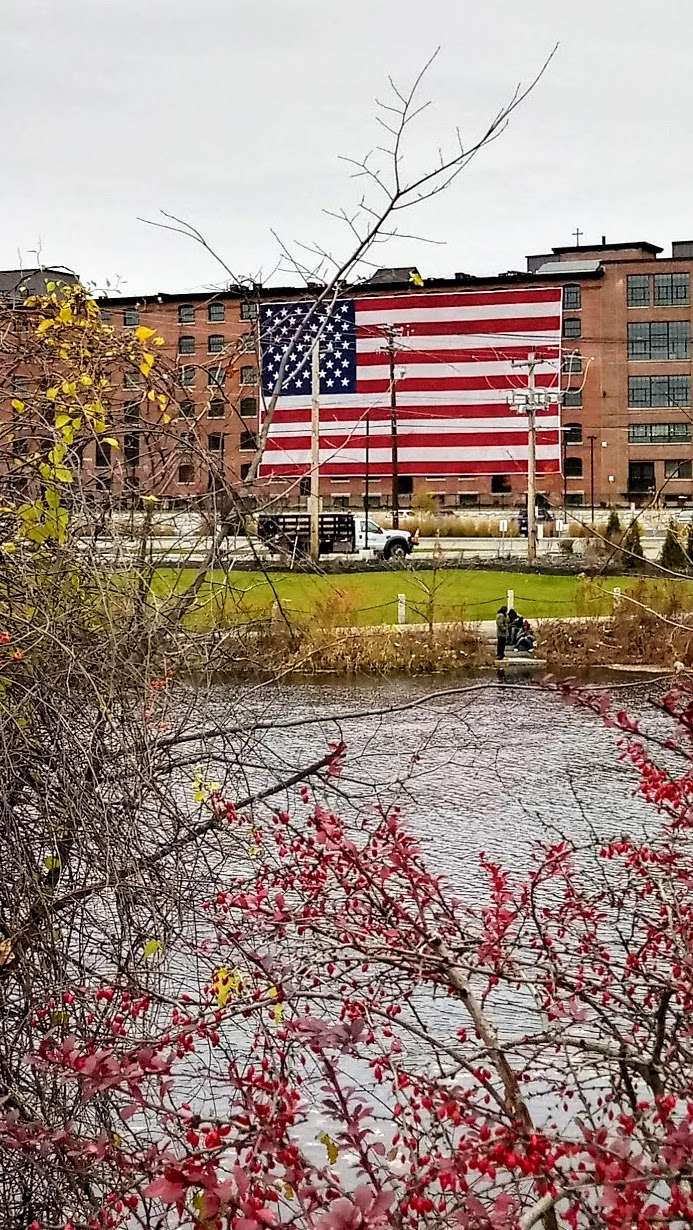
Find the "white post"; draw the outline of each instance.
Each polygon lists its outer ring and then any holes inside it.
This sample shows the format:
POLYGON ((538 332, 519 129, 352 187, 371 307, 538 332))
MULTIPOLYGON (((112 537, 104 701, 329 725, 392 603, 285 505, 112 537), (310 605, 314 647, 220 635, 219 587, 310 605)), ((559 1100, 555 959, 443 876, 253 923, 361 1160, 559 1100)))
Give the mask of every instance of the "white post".
POLYGON ((312 561, 317 563, 319 556, 320 467, 320 346, 318 340, 313 344, 312 357, 311 437, 310 505, 310 552, 312 561))
POLYGON ((615 612, 621 602, 622 596, 622 592, 621 587, 615 586, 613 590, 613 607, 615 612))
POLYGON ((397 619, 398 624, 402 625, 406 623, 406 595, 402 593, 398 594, 397 619))
POLYGON ((507 597, 506 601, 508 610, 514 609, 515 605, 515 597, 513 589, 507 589, 507 597))

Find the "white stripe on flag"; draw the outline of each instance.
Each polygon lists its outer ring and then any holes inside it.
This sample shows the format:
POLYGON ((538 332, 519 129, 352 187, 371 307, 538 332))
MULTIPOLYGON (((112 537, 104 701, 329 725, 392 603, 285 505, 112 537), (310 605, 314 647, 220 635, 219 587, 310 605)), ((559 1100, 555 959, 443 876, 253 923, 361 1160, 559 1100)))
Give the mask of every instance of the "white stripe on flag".
MULTIPOLYGON (((398 428, 401 433, 417 432, 421 434, 456 434, 470 432, 484 432, 493 433, 528 431, 526 416, 519 415, 514 418, 412 419, 398 419, 398 428)), ((357 420, 332 422, 321 421, 320 434, 327 437, 331 434, 345 435, 353 431, 355 440, 365 435, 367 429, 366 418, 357 420)), ((273 439, 302 435, 309 429, 310 415, 307 411, 305 419, 298 422, 273 424, 270 434, 273 439)), ((539 431, 557 430, 560 424, 558 416, 538 418, 537 427, 539 431)), ((386 420, 371 421, 368 429, 372 435, 390 431, 390 423, 386 420)))
POLYGON ((404 306, 400 309, 366 310, 357 301, 356 310, 356 322, 358 326, 367 325, 377 327, 383 324, 399 324, 443 321, 502 320, 506 319, 558 317, 560 313, 560 301, 552 301, 506 303, 474 306, 428 307, 413 304, 404 306))
MULTIPOLYGON (((491 446, 472 448, 399 448, 398 457, 401 462, 450 462, 483 460, 504 462, 514 460, 528 462, 528 446, 514 445, 503 448, 500 441, 491 446)), ((270 467, 274 465, 289 465, 304 466, 310 462, 310 453, 308 449, 287 450, 277 449, 265 454, 264 464, 270 467)), ((332 461, 357 464, 366 462, 366 449, 333 450, 320 448, 320 465, 332 461)), ((380 462, 392 463, 392 451, 390 447, 368 449, 368 462, 373 465, 380 462)), ((537 460, 557 460, 557 450, 556 445, 537 445, 536 452, 537 460)))

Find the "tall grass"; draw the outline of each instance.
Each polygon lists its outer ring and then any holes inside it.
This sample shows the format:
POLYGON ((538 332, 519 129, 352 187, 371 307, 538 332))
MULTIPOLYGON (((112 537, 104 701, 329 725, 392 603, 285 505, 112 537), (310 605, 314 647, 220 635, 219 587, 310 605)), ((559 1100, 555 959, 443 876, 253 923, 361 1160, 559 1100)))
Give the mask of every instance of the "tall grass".
MULTIPOLYGON (((420 537, 439 537, 443 538, 460 537, 472 538, 477 537, 501 537, 499 521, 493 518, 473 518, 458 516, 445 516, 441 517, 423 512, 400 519, 401 527, 413 532, 418 529, 420 537)), ((508 518, 509 527, 506 537, 517 537, 520 531, 515 518, 508 518)))

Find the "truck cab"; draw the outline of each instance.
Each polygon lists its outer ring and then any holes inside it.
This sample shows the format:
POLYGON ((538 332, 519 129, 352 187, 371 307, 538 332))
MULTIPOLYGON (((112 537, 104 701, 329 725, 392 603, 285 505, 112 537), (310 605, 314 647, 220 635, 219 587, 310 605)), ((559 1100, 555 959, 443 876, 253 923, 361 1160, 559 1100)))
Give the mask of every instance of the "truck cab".
POLYGON ((417 540, 409 531, 398 529, 384 529, 374 520, 364 514, 355 514, 355 534, 357 550, 372 550, 378 555, 385 559, 404 559, 412 552, 417 540))

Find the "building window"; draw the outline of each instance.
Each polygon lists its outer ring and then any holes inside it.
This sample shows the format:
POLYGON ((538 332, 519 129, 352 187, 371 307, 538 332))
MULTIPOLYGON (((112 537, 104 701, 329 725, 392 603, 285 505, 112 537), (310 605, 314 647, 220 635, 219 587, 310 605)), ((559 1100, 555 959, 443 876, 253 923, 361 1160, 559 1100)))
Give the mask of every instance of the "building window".
POLYGON ((670 274, 656 274, 654 278, 654 306, 689 306, 689 273, 672 273, 670 274))
POLYGON ((242 481, 246 480, 249 474, 250 470, 250 463, 243 463, 240 468, 240 477, 242 481))
POLYGON ((690 406, 690 376, 629 376, 628 403, 630 408, 682 406, 690 406))
POLYGON ((567 445, 582 444, 582 425, 578 423, 571 423, 566 425, 565 430, 565 441, 567 445))
POLYGON ((565 317, 563 321, 563 337, 573 339, 581 337, 581 319, 578 317, 565 317))
POLYGON ((221 433, 210 433, 208 436, 207 446, 209 451, 216 452, 223 452, 223 437, 221 433))
POLYGON ((139 387, 141 378, 138 372, 130 370, 126 370, 123 374, 123 387, 126 389, 133 389, 139 387))
POLYGON ((676 441, 690 441, 690 425, 686 423, 636 423, 629 425, 629 431, 628 435, 629 443, 636 444, 664 444, 676 441))
POLYGON ((664 465, 664 470, 665 478, 670 479, 691 479, 693 471, 691 460, 665 460, 664 465))
POLYGON ((299 495, 303 497, 310 496, 311 490, 311 481, 310 476, 305 476, 300 479, 299 486, 299 495))
POLYGON ((194 465, 191 463, 185 462, 187 463, 181 463, 178 468, 178 483, 183 484, 191 484, 194 480, 194 465))
POLYGON ((195 307, 191 304, 181 304, 178 309, 178 320, 179 324, 193 324, 195 320, 195 307))
POLYGON ((566 495, 566 505, 572 507, 579 507, 584 505, 584 492, 580 492, 570 493, 569 491, 566 495))
POLYGON ((563 397, 563 403, 566 408, 582 408, 582 389, 575 389, 573 390, 565 390, 563 397))
POLYGON ((224 335, 213 334, 208 336, 208 341, 207 345, 208 353, 219 353, 223 351, 225 343, 224 335))
POLYGON ((207 374, 207 383, 211 386, 222 386, 225 379, 225 369, 219 365, 208 369, 207 374))
POLYGON ((125 433, 124 440, 124 457, 126 465, 135 466, 139 463, 140 449, 140 436, 138 432, 125 433))
POLYGON ((100 312, 101 322, 103 324, 110 325, 112 320, 112 313, 110 309, 101 308, 100 312))
POLYGON ((179 368, 178 375, 178 380, 181 386, 188 387, 194 384, 195 380, 195 365, 185 364, 179 368))
POLYGON ((256 437, 254 433, 246 430, 241 432, 239 447, 241 451, 255 450, 257 445, 256 442, 256 437))
POLYGON ((634 493, 642 493, 654 491, 655 487, 655 467, 654 462, 629 462, 628 485, 628 491, 634 493))
POLYGON ((195 353, 195 338, 190 335, 181 335, 178 340, 178 350, 179 354, 190 355, 195 353))
POLYGON ((193 417, 195 413, 195 407, 193 402, 188 399, 184 399, 179 402, 179 409, 181 414, 185 417, 193 417))
POLYGON ((256 320, 258 316, 258 303, 245 301, 240 304, 240 319, 246 321, 256 320))
POLYGON ((332 495, 332 503, 335 508, 348 508, 350 503, 350 498, 348 494, 332 495))
POLYGON ((582 305, 581 300, 581 287, 576 284, 565 285, 563 292, 563 306, 566 311, 574 311, 581 310, 582 305))
POLYGON ((565 374, 577 374, 582 372, 582 356, 578 353, 571 353, 569 354, 564 354, 562 358, 562 372, 565 374))
POLYGON ((511 492, 511 485, 509 477, 506 475, 492 475, 491 480, 491 493, 496 494, 506 494, 511 492))
POLYGON ((208 411, 208 417, 224 417, 225 413, 225 402, 223 398, 212 398, 209 404, 208 411))
POLYGON ((97 468, 108 468, 111 464, 111 445, 104 441, 97 441, 95 455, 95 464, 97 468))
POLYGON ((221 302, 215 302, 208 305, 208 321, 212 323, 223 322, 225 319, 225 305, 221 302))
POLYGON ((627 278, 627 303, 628 307, 643 307, 650 306, 651 302, 651 279, 649 275, 632 275, 627 278))
POLYGON ((240 380, 242 384, 247 384, 252 385, 257 384, 258 375, 256 367, 244 366, 240 370, 240 380))
POLYGON ((139 317, 139 310, 136 308, 128 308, 123 311, 123 322, 124 326, 131 327, 138 326, 140 322, 139 317))
POLYGON ((240 399, 240 413, 241 417, 254 417, 257 413, 257 400, 253 397, 245 397, 240 399))
POLYGON ((581 457, 568 457, 565 461, 565 474, 566 478, 581 478, 583 473, 583 463, 581 457))
POLYGON ((690 321, 637 322, 628 325, 628 357, 632 360, 667 360, 688 359, 689 353, 690 321))

